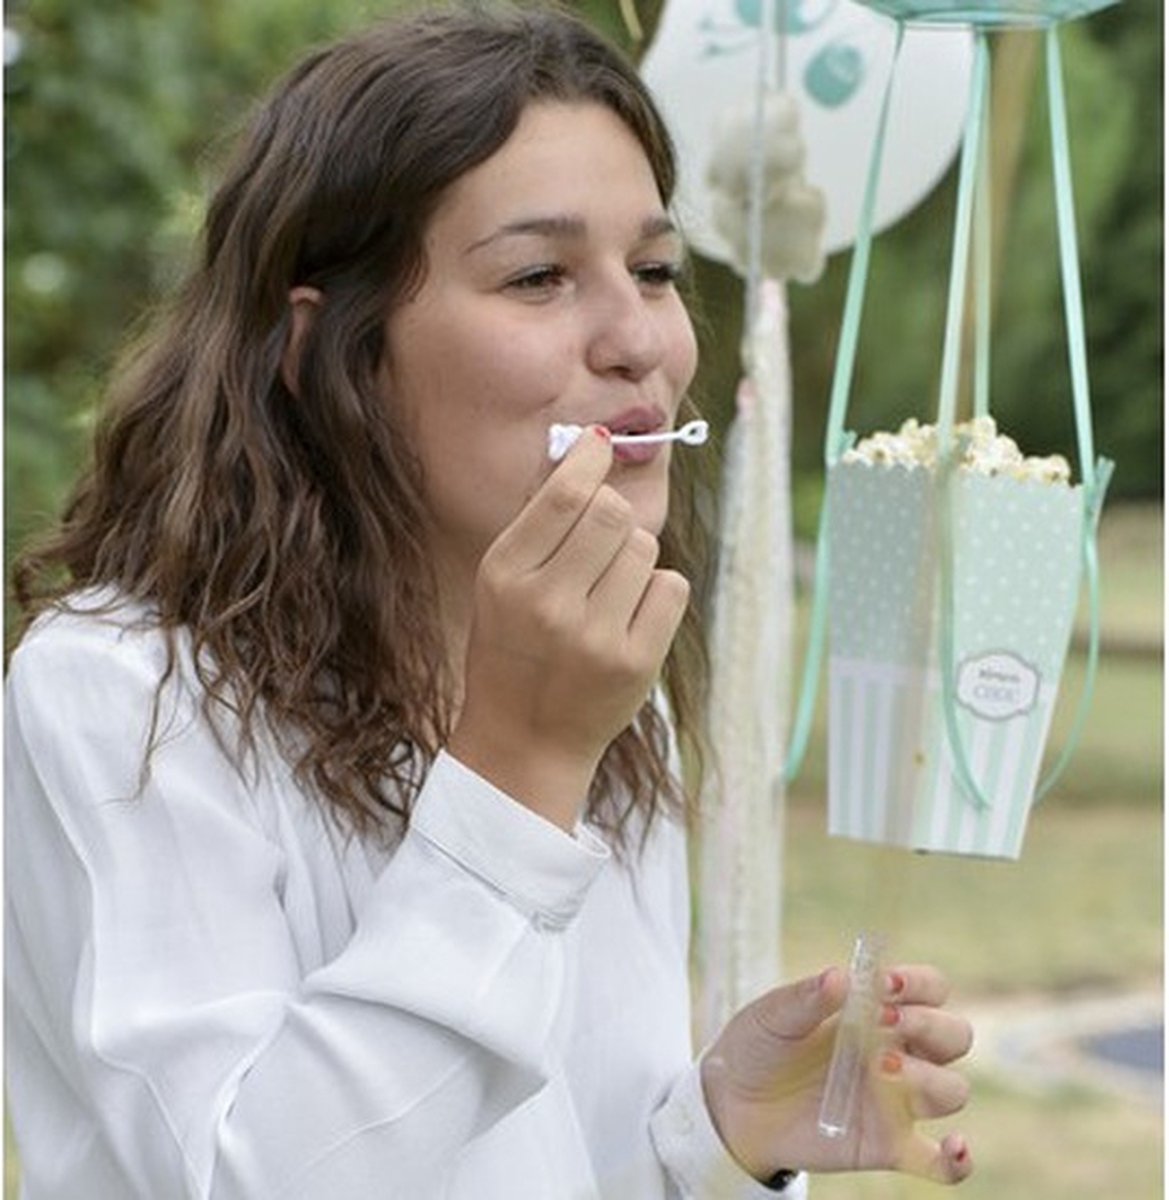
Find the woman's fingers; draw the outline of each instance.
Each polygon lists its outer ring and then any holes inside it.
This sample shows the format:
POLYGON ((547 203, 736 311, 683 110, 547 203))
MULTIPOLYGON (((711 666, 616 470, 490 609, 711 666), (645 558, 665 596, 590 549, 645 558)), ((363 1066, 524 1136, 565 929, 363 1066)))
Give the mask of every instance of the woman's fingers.
POLYGON ((543 591, 561 596, 574 607, 586 597, 616 635, 624 635, 648 585, 658 552, 657 539, 637 527, 632 506, 618 491, 604 482, 613 458, 610 445, 604 437, 583 436, 490 551, 494 570, 532 580, 538 571, 543 591))
POLYGON ((890 969, 882 1021, 889 1037, 878 1057, 879 1103, 890 1106, 895 1125, 905 1120, 909 1133, 900 1144, 894 1166, 899 1170, 945 1184, 958 1183, 974 1170, 968 1146, 961 1134, 948 1134, 941 1142, 914 1127, 912 1123, 950 1117, 966 1108, 971 1087, 963 1074, 949 1066, 970 1051, 974 1033, 968 1020, 943 1008, 951 992, 947 978, 934 967, 914 965, 890 969))
POLYGON ((964 1108, 969 1098, 969 1084, 958 1072, 888 1050, 879 1059, 879 1082, 875 1097, 893 1128, 904 1125, 905 1134, 899 1139, 890 1165, 897 1170, 943 1183, 957 1183, 969 1175, 973 1167, 968 1145, 961 1134, 949 1133, 940 1142, 916 1126, 915 1122, 950 1117, 964 1108))
POLYGON ((968 1020, 943 1008, 950 996, 950 985, 945 975, 932 966, 912 965, 894 967, 888 972, 882 1021, 896 1043, 912 1055, 940 1064, 952 1062, 969 1052, 973 1042, 973 1028, 968 1020))
POLYGON ((946 1003, 950 995, 950 986, 947 976, 931 965, 912 964, 894 966, 887 971, 885 999, 900 1004, 916 1004, 940 1007, 946 1003))
POLYGON ((594 427, 579 439, 559 466, 551 474, 512 523, 497 538, 490 551, 502 569, 519 572, 534 571, 549 560, 557 551, 589 507, 608 474, 612 464, 612 448, 607 436, 597 433, 594 427))
POLYGON ((940 1142, 916 1130, 906 1142, 896 1167, 900 1171, 943 1184, 956 1184, 968 1177, 973 1170, 974 1165, 969 1145, 961 1134, 949 1134, 940 1142))
POLYGON ((659 546, 655 536, 637 527, 631 505, 620 493, 604 482, 612 461, 611 444, 603 436, 583 436, 490 550, 493 574, 532 578, 537 571, 546 594, 564 597, 575 610, 577 601, 586 596, 597 636, 611 639, 611 649, 631 643, 640 660, 654 659, 655 667, 665 655, 689 599, 689 584, 678 572, 655 570, 659 546))
POLYGON ((594 493, 577 520, 554 551, 538 568, 546 584, 568 596, 584 600, 624 552, 636 530, 632 506, 615 489, 603 484, 594 493))
POLYGON ((957 1133, 952 1133, 943 1138, 939 1146, 941 1172, 944 1182, 959 1182, 969 1176, 973 1170, 974 1165, 969 1145, 964 1136, 957 1133))
POLYGON ((969 1100, 970 1088, 968 1081, 960 1072, 903 1054, 895 1050, 882 1051, 879 1061, 881 1082, 890 1090, 888 1098, 901 1104, 914 1120, 928 1120, 951 1116, 963 1109, 969 1100))
POLYGON ((640 655, 645 662, 658 665, 663 661, 684 614, 689 600, 690 585, 684 576, 673 570, 655 570, 645 591, 630 626, 630 636, 640 650, 640 655))
POLYGON ((973 1029, 969 1021, 959 1015, 940 1009, 918 1006, 896 1005, 885 1008, 883 1024, 890 1031, 891 1041, 911 1055, 942 1065, 955 1061, 968 1053, 973 1045, 973 1029))
POLYGON ((637 527, 630 529, 628 536, 593 585, 588 595, 589 606, 605 619, 608 635, 616 641, 624 642, 634 615, 638 608, 653 575, 659 552, 659 540, 646 530, 637 527))

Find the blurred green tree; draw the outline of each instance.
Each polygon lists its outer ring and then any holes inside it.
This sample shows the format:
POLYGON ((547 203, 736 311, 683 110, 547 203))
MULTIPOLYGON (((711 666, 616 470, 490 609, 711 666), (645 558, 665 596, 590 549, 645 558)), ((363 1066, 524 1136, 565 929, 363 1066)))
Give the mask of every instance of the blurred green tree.
POLYGON ((19 542, 54 514, 80 462, 96 399, 119 345, 181 270, 200 220, 207 179, 230 131, 238 127, 255 94, 308 44, 327 38, 369 14, 359 0, 335 0, 327 6, 305 0, 128 0, 113 11, 76 0, 10 4, 6 11, 5 131, 6 199, 6 562, 19 542))

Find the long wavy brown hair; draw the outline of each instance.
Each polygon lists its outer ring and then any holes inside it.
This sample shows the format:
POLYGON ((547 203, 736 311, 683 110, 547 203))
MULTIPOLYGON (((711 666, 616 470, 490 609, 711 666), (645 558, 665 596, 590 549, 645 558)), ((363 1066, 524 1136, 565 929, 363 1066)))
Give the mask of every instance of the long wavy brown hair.
MULTIPOLYGON (((557 10, 474 6, 423 12, 388 22, 313 54, 292 71, 260 108, 208 210, 200 256, 188 279, 114 376, 87 469, 54 532, 19 560, 14 585, 27 619, 79 588, 103 585, 146 604, 168 637, 173 672, 177 629, 189 630, 208 716, 235 715, 241 757, 254 750, 258 721, 275 731, 297 771, 344 827, 366 836, 386 829, 390 813, 407 821, 422 772, 449 736, 451 688, 437 619, 436 586, 424 538, 424 483, 407 439, 375 385, 387 313, 417 288, 425 270, 422 235, 445 188, 506 143, 526 105, 535 100, 599 102, 618 114, 644 146, 665 204, 675 188, 675 160, 669 136, 634 68, 587 26, 557 10), (294 401, 280 373, 290 329, 289 292, 308 284, 328 296, 301 345, 294 401)), ((589 816, 622 842, 629 817, 685 804, 670 764, 668 732, 659 707, 648 702, 603 758, 590 795, 589 816)), ((663 684, 682 745, 701 760, 701 720, 707 668, 698 603, 693 601, 665 667, 663 684)), ((702 583, 708 541, 678 454, 661 559, 702 583)))

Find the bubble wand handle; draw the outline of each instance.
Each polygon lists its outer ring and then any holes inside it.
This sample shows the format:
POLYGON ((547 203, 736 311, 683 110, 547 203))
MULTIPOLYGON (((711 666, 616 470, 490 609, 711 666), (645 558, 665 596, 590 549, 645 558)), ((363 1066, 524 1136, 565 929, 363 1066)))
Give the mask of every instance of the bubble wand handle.
POLYGON ((849 991, 840 1015, 818 1120, 819 1131, 827 1138, 842 1138, 848 1134, 861 1082, 876 1028, 879 1004, 878 981, 885 940, 879 933, 863 932, 856 938, 849 969, 849 991))
MULTIPOLYGON (((695 419, 675 430, 641 434, 612 434, 610 439, 613 445, 631 445, 676 442, 687 445, 702 445, 709 437, 709 425, 705 420, 695 419)), ((549 430, 548 454, 552 461, 560 461, 583 433, 584 427, 576 424, 553 424, 549 430)))

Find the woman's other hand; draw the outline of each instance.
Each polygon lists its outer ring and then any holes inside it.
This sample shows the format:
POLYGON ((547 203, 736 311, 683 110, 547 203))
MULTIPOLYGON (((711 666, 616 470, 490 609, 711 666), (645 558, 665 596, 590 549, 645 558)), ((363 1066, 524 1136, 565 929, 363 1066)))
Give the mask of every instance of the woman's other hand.
POLYGON ((947 1184, 965 1179, 974 1168, 965 1139, 954 1133, 937 1140, 918 1127, 918 1122, 955 1115, 968 1102, 968 1082, 951 1064, 968 1052, 973 1040, 969 1021, 943 1008, 950 988, 944 976, 930 966, 903 966, 885 972, 878 1030, 850 1126, 845 1136, 830 1138, 818 1131, 818 1116, 840 1008, 847 994, 848 974, 839 968, 769 992, 734 1016, 701 1062, 703 1088, 714 1123, 729 1150, 749 1173, 764 1180, 781 1168, 826 1171, 879 1169, 897 1170, 947 1184))
POLYGON ((462 709, 449 746, 451 753, 507 793, 564 828, 571 829, 579 817, 593 773, 608 744, 632 721, 656 680, 688 602, 689 584, 678 572, 657 568, 658 539, 636 525, 630 504, 605 481, 613 461, 607 431, 596 426, 587 432, 483 557, 476 578, 462 709))

